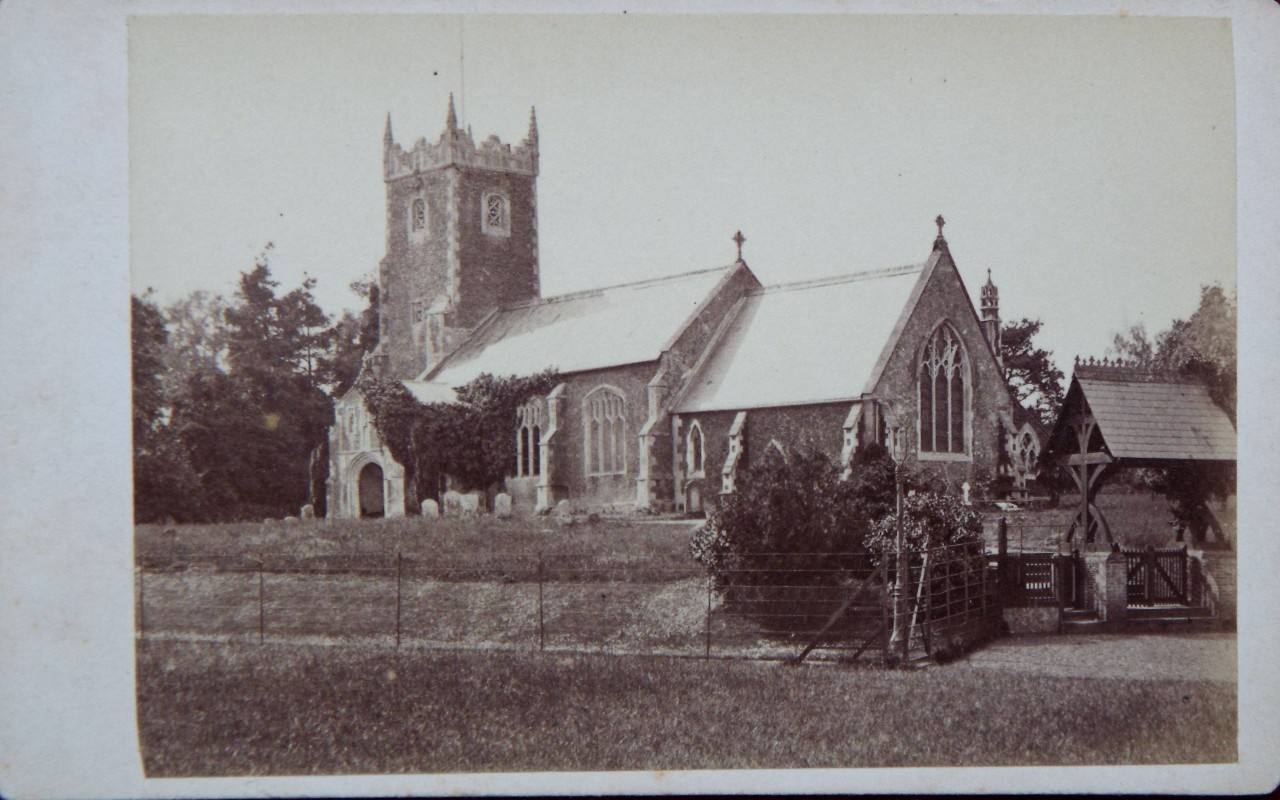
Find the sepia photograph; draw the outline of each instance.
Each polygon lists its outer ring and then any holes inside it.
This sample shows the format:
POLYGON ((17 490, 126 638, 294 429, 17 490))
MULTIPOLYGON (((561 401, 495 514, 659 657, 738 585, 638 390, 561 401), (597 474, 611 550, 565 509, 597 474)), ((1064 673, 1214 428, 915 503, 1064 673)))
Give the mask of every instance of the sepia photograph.
POLYGON ((1251 625, 1270 625, 1236 595, 1275 524, 1246 524, 1236 463, 1249 458, 1240 416, 1251 401, 1239 351, 1248 310, 1242 250, 1240 38, 1229 15, 932 13, 452 13, 458 9, 212 13, 160 3, 119 14, 126 115, 117 217, 127 226, 125 273, 97 302, 128 328, 118 477, 111 537, 126 564, 114 617, 128 636, 137 778, 164 796, 200 796, 204 778, 323 780, 259 785, 254 794, 512 793, 865 791, 884 767, 918 778, 888 791, 957 791, 919 768, 1155 767, 1220 769, 1219 792, 1243 788, 1242 677, 1251 625), (344 784, 337 777, 492 777, 493 783, 344 784))

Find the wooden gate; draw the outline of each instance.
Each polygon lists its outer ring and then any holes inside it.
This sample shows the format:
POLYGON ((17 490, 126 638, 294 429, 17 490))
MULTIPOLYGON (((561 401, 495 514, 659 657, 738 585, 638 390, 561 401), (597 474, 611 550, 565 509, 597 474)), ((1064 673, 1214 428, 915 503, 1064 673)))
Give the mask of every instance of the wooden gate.
POLYGON ((1188 559, 1187 547, 1175 549, 1156 549, 1150 546, 1144 550, 1124 550, 1127 563, 1127 603, 1131 605, 1150 606, 1158 604, 1189 604, 1188 581, 1188 559))

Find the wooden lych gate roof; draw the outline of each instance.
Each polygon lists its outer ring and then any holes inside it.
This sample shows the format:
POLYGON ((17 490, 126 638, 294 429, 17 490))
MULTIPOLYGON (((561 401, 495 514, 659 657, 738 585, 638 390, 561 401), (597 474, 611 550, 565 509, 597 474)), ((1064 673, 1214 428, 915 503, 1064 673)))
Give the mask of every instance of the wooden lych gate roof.
POLYGON ((1107 453, 1115 460, 1132 464, 1184 461, 1235 462, 1237 453, 1236 430, 1229 417, 1211 398, 1206 386, 1189 378, 1167 373, 1147 371, 1129 365, 1078 364, 1047 449, 1048 455, 1061 457, 1080 452, 1080 445, 1071 427, 1073 421, 1091 417, 1095 430, 1089 451, 1107 453))

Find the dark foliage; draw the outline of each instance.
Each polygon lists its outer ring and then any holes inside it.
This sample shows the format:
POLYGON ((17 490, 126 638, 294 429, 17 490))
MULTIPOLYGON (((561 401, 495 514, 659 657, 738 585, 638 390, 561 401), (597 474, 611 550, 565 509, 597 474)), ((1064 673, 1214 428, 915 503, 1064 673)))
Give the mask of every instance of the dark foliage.
POLYGON ((251 270, 243 273, 231 302, 200 292, 170 307, 167 319, 150 301, 134 298, 135 516, 140 523, 172 517, 180 521, 228 521, 294 515, 306 502, 323 502, 315 487, 323 485, 327 465, 323 447, 332 418, 332 400, 324 389, 337 383, 332 328, 313 296, 315 280, 307 277, 299 287, 280 295, 267 263, 268 245, 251 270))
MULTIPOLYGON (((1114 337, 1112 350, 1123 358, 1135 360, 1144 366, 1181 373, 1203 382, 1212 398, 1235 423, 1236 419, 1237 379, 1237 305, 1234 297, 1229 297, 1219 285, 1202 286, 1199 307, 1189 319, 1175 321, 1152 342, 1144 327, 1140 325, 1114 337)), ((1162 492, 1168 497, 1175 524, 1183 529, 1204 530, 1204 504, 1210 500, 1221 500, 1235 492, 1235 465, 1228 467, 1188 463, 1162 470, 1144 470, 1136 482, 1162 492)))
POLYGON ((1036 346, 1033 340, 1043 325, 1041 320, 1024 319, 1004 324, 1001 333, 1001 356, 1006 382, 1015 390, 1018 401, 1034 413, 1046 427, 1051 427, 1057 415, 1064 397, 1063 382, 1064 374, 1052 361, 1052 352, 1036 346))
POLYGON ((729 609, 749 615, 768 628, 800 630, 812 629, 843 600, 846 587, 870 574, 876 563, 865 547, 873 519, 892 510, 895 493, 893 463, 883 447, 875 447, 855 461, 848 480, 842 480, 840 467, 819 451, 793 453, 788 459, 771 449, 762 461, 742 471, 736 492, 723 497, 690 543, 694 557, 709 570, 729 609))
POLYGON ((456 391, 457 402, 421 404, 398 382, 365 374, 357 384, 373 417, 380 439, 388 446, 396 460, 405 465, 414 488, 413 503, 437 496, 441 477, 447 474, 458 484, 473 489, 490 489, 512 472, 518 407, 534 396, 547 394, 559 380, 553 370, 532 376, 499 378, 485 373, 456 391))

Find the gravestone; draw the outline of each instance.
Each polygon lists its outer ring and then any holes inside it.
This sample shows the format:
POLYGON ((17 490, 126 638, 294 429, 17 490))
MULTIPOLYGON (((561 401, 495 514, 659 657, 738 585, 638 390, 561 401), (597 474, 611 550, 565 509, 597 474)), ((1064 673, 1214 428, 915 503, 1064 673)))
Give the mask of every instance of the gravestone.
POLYGON ((469 493, 460 495, 459 499, 460 505, 460 513, 463 515, 472 516, 479 515, 481 508, 480 497, 479 493, 469 493))
POLYGON ((300 511, 300 518, 303 520, 314 520, 316 517, 314 507, 312 504, 305 504, 300 511))
POLYGON ((560 501, 556 504, 554 516, 557 526, 566 527, 576 525, 576 520, 573 514, 572 504, 566 499, 560 501))
POLYGON ((970 494, 971 486, 967 481, 961 485, 962 493, 962 502, 966 505, 971 505, 970 494))
POLYGON ((287 516, 282 519, 285 524, 293 524, 299 522, 299 518, 294 516, 287 516))
POLYGON ((422 501, 421 506, 421 516, 428 518, 438 518, 440 514, 439 504, 434 499, 427 499, 422 501))
POLYGON ((494 513, 497 518, 509 518, 513 515, 512 506, 512 499, 510 495, 506 493, 499 493, 494 500, 494 513))
POLYGON ((450 490, 443 495, 443 516, 450 517, 460 516, 462 512, 462 494, 456 491, 450 490))

